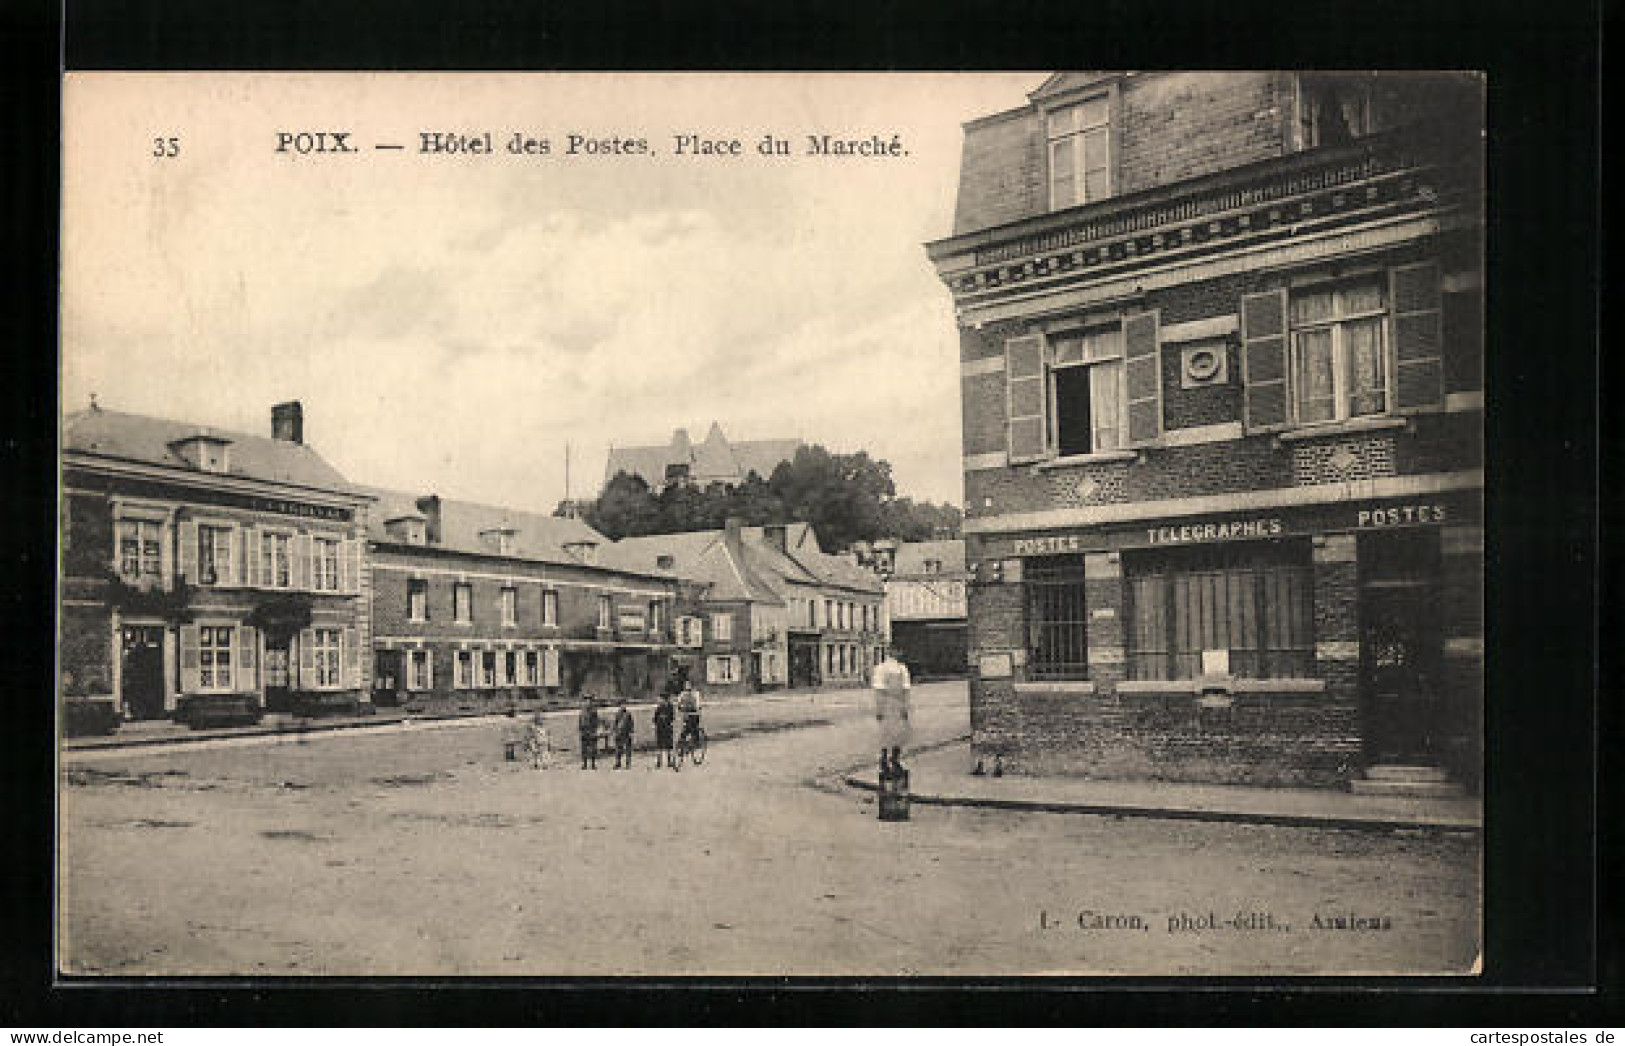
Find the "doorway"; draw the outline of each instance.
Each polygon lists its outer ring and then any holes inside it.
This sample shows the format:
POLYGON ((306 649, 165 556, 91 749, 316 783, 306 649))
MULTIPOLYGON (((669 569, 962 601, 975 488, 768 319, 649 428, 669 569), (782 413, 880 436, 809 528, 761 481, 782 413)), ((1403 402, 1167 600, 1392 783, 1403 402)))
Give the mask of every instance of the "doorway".
POLYGON ((126 714, 133 719, 160 719, 166 717, 164 685, 164 657, 163 650, 164 630, 163 626, 127 625, 122 627, 121 697, 126 714))
POLYGON ((291 710, 290 644, 287 636, 273 637, 267 629, 265 637, 264 664, 265 704, 267 711, 286 712, 291 710))
POLYGON ((1415 530, 1397 534, 1363 535, 1360 542, 1360 662, 1367 760, 1374 764, 1434 765, 1439 761, 1450 726, 1441 719, 1441 696, 1436 685, 1441 644, 1437 603, 1439 547, 1437 531, 1415 530))

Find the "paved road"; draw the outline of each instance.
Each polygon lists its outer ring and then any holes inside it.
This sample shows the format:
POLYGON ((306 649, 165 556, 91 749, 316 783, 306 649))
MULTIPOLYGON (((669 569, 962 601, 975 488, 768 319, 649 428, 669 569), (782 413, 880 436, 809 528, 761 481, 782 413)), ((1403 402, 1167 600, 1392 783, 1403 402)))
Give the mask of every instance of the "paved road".
MULTIPOLYGON (((63 793, 63 968, 67 973, 150 974, 726 974, 851 975, 1075 973, 1445 972, 1466 970, 1475 955, 1478 849, 1472 840, 917 807, 909 824, 877 823, 871 799, 830 784, 833 773, 869 759, 874 730, 864 695, 854 692, 739 702, 707 710, 708 730, 720 738, 704 768, 656 771, 645 753, 633 771, 580 772, 571 761, 546 773, 500 759, 505 723, 150 753, 69 763, 63 793), (1315 918, 1359 919, 1387 928, 1311 929, 1315 918), (1242 916, 1243 928, 1183 929, 1242 916)), ((963 684, 933 684, 917 691, 920 740, 947 740, 967 730, 963 684)))

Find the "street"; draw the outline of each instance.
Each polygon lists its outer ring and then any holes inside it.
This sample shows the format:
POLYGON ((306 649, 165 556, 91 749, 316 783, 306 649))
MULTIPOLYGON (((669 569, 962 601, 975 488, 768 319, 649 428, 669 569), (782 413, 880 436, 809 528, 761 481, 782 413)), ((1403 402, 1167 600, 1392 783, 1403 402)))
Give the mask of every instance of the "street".
MULTIPOLYGON (((60 815, 60 969, 71 975, 864 975, 1466 973, 1476 955, 1480 843, 1473 838, 915 806, 910 823, 878 823, 872 798, 835 783, 836 773, 873 759, 874 723, 864 691, 742 699, 706 709, 711 751, 704 767, 655 771, 651 753, 639 751, 633 770, 584 772, 567 751, 545 773, 503 758, 503 739, 518 723, 494 721, 153 752, 137 750, 64 760, 60 815)), ((964 683, 935 683, 915 688, 917 744, 941 743, 968 733, 964 683)), ((574 745, 572 716, 553 720, 552 743, 574 745)), ((637 713, 640 744, 651 729, 645 709, 637 713)))

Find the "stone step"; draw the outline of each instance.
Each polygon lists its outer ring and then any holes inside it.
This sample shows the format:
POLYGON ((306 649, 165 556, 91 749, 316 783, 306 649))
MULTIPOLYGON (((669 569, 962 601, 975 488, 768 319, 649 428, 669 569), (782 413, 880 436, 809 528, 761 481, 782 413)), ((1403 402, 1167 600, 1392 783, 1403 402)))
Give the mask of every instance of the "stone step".
POLYGON ((1364 777, 1371 780, 1428 781, 1441 782, 1450 780, 1444 769, 1434 766, 1418 765, 1386 764, 1369 766, 1364 772, 1364 777))
POLYGON ((1465 790, 1460 783, 1449 781, 1421 781, 1354 779, 1349 782, 1350 793, 1357 795, 1426 798, 1460 798, 1465 796, 1465 790))

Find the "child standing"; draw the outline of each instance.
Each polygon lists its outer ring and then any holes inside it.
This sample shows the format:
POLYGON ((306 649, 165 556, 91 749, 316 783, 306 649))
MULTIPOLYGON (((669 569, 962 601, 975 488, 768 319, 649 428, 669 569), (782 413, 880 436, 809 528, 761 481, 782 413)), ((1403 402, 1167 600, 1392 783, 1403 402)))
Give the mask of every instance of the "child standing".
POLYGON ((615 748, 615 769, 630 769, 632 762, 632 743, 635 723, 623 699, 619 706, 612 725, 612 732, 615 748))

